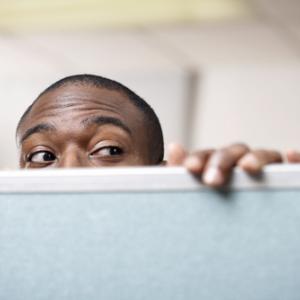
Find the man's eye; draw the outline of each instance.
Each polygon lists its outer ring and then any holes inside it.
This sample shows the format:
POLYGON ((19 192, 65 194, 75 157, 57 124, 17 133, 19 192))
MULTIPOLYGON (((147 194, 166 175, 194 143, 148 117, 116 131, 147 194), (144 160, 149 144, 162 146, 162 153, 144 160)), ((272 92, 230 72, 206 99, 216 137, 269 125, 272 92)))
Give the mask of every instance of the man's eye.
POLYGON ((51 152, 47 151, 39 151, 32 154, 28 157, 28 162, 39 163, 48 163, 52 162, 56 160, 56 156, 51 152))
POLYGON ((108 147, 103 147, 95 151, 91 154, 91 156, 98 157, 104 157, 119 156, 123 154, 124 153, 122 149, 120 147, 112 146, 106 146, 108 147))

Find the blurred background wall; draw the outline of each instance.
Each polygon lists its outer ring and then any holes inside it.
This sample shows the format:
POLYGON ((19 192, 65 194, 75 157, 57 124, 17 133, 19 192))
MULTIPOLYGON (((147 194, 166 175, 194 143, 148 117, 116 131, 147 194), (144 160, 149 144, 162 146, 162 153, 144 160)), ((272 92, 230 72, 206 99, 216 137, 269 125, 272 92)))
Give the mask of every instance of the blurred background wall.
POLYGON ((255 147, 263 147, 285 149, 294 147, 300 149, 300 67, 300 0, 143 0, 54 0, 50 1, 32 0, 0 0, 0 93, 1 97, 0 124, 1 149, 0 168, 17 167, 17 160, 14 131, 19 118, 26 108, 45 87, 64 76, 80 73, 93 73, 121 81, 147 100, 156 110, 162 122, 167 144, 170 140, 182 142, 192 150, 199 147, 220 146, 236 141, 244 141, 255 147))

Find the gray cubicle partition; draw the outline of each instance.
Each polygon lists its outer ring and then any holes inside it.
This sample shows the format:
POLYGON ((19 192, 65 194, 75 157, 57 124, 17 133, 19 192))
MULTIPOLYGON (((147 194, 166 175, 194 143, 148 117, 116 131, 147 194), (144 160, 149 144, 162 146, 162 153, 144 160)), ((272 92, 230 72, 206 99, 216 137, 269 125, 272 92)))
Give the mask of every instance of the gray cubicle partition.
POLYGON ((236 170, 231 186, 225 191, 213 191, 202 186, 182 168, 153 168, 84 170, 22 171, 0 172, 0 300, 11 300, 76 299, 80 300, 113 299, 144 300, 208 299, 228 300, 240 299, 247 300, 299 300, 300 295, 300 166, 268 167, 259 181, 236 170))

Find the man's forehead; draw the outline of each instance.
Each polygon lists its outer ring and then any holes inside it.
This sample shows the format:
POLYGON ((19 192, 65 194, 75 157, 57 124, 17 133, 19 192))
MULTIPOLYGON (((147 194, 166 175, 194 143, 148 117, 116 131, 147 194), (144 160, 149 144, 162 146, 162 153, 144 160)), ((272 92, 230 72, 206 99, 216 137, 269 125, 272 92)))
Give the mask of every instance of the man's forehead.
POLYGON ((46 118, 48 117, 63 116, 70 113, 75 113, 81 111, 91 112, 99 110, 113 113, 121 116, 125 116, 134 114, 137 119, 142 112, 129 100, 128 96, 123 93, 122 92, 105 88, 79 84, 68 85, 60 87, 42 94, 33 106, 29 114, 29 119, 46 118))
POLYGON ((68 121, 68 123, 72 122, 77 123, 91 115, 101 114, 114 116, 126 123, 135 123, 135 120, 140 122, 144 117, 140 110, 130 101, 126 95, 121 92, 104 88, 77 84, 75 85, 66 85, 47 92, 41 96, 33 106, 29 114, 25 119, 21 127, 21 130, 30 127, 35 123, 46 122, 49 120, 60 122, 68 121))
POLYGON ((47 105, 51 106, 56 105, 63 105, 70 102, 78 103, 82 105, 89 105, 91 102, 95 104, 100 103, 105 103, 108 105, 112 105, 116 103, 126 106, 132 104, 128 97, 123 93, 121 91, 108 89, 104 87, 98 87, 89 85, 79 84, 67 84, 67 85, 60 87, 54 89, 47 92, 40 97, 35 105, 36 108, 39 105, 47 105))

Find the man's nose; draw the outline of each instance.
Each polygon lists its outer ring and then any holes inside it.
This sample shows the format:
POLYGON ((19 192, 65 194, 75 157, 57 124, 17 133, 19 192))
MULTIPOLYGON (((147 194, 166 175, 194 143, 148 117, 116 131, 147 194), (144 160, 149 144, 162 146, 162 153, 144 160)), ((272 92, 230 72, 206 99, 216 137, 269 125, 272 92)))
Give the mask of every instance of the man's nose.
POLYGON ((88 165, 88 161, 79 151, 73 150, 74 151, 69 151, 64 154, 61 158, 59 162, 59 168, 76 168, 87 167, 88 165))

